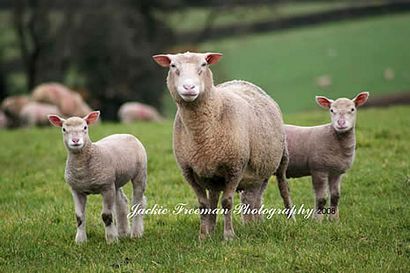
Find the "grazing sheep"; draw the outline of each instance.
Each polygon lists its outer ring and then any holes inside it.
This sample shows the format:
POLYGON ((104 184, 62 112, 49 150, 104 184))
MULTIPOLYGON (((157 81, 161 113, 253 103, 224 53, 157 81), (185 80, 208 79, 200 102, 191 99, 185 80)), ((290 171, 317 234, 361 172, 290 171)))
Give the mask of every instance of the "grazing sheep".
POLYGON ((2 110, 6 116, 8 121, 8 127, 13 128, 19 127, 21 125, 20 114, 21 111, 24 106, 30 102, 30 98, 27 96, 10 96, 3 100, 1 107, 2 110))
POLYGON ((90 107, 84 102, 81 96, 77 93, 62 85, 58 83, 45 83, 38 86, 33 90, 32 94, 33 100, 38 102, 49 103, 57 106, 62 114, 62 115, 67 116, 83 116, 92 111, 91 110, 90 107))
POLYGON ((7 127, 8 123, 8 121, 6 116, 1 110, 0 112, 0 129, 5 128, 7 127))
POLYGON ((157 122, 162 120, 162 118, 158 112, 154 107, 140 103, 136 102, 127 102, 120 106, 118 113, 118 116, 121 122, 126 123, 131 123, 137 121, 152 121, 157 122))
MULTIPOLYGON (((96 122, 101 112, 97 111, 89 113, 85 118, 72 117, 65 120, 56 115, 50 115, 49 119, 52 124, 62 128, 63 140, 68 153, 65 172, 65 178, 72 190, 77 221, 77 232, 75 240, 78 244, 87 240, 85 228, 85 207, 88 194, 102 194, 103 202, 102 219, 105 225, 105 238, 108 243, 116 241, 119 236, 126 236, 129 232, 127 215, 128 211, 127 199, 121 188, 131 179, 133 190, 133 206, 143 209, 145 208, 145 200, 144 193, 146 185, 147 171, 147 157, 144 147, 134 136, 126 134, 117 134, 106 137, 94 143, 90 139, 88 133, 88 126, 96 122), (113 221, 114 210, 116 215, 116 225, 113 221)), ((138 214, 132 219, 131 237, 140 237, 143 233, 143 214, 138 214)))
POLYGON ((30 102, 24 106, 21 111, 19 117, 20 115, 21 125, 30 127, 35 126, 43 126, 48 124, 48 115, 54 114, 56 115, 60 115, 60 112, 56 106, 49 104, 34 102, 30 102))
POLYGON ((324 207, 326 203, 326 187, 329 186, 330 198, 330 209, 329 220, 338 220, 339 216, 338 206, 340 195, 340 187, 342 176, 352 165, 355 153, 355 124, 357 107, 361 106, 368 100, 369 92, 362 92, 353 99, 341 98, 334 101, 325 97, 317 96, 316 100, 319 105, 326 109, 330 109, 331 123, 323 125, 311 127, 304 127, 289 125, 285 125, 289 157, 289 161, 286 173, 287 178, 294 178, 306 176, 312 176, 312 182, 316 199, 316 212, 313 216, 320 221, 323 217, 324 207))
MULTIPOLYGON (((201 212, 217 209, 220 193, 223 192, 221 201, 224 212, 224 239, 229 240, 235 237, 231 214, 235 190, 241 192, 241 202, 253 209, 262 207, 262 196, 270 176, 276 173, 281 195, 287 208, 292 206, 285 177, 287 154, 282 117, 279 107, 261 88, 244 81, 231 81, 215 86, 209 65, 217 63, 223 54, 215 53, 200 54, 187 52, 183 54, 153 56, 154 60, 163 67, 170 67, 167 80, 168 88, 177 106, 177 111, 174 124, 174 154, 185 178, 196 193, 201 212)), ((216 221, 216 213, 201 213, 199 238, 203 239, 214 229, 216 221)), ((257 220, 261 215, 243 215, 243 221, 257 220)))

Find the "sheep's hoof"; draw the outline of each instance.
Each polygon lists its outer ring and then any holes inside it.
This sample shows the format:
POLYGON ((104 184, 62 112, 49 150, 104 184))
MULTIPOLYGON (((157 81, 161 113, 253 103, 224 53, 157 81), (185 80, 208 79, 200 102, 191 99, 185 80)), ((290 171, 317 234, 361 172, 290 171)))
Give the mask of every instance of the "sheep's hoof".
POLYGON ((215 230, 216 223, 211 223, 213 224, 209 224, 208 231, 208 233, 213 233, 215 230))
POLYGON ((199 233, 199 236, 198 237, 200 241, 206 240, 209 236, 209 234, 207 233, 199 233))
POLYGON ((224 231, 224 240, 227 241, 231 241, 235 239, 236 239, 236 235, 235 235, 234 231, 224 231))
POLYGON ((143 236, 143 232, 141 231, 135 231, 137 232, 132 232, 130 237, 133 238, 141 238, 143 236))
POLYGON ((106 237, 106 242, 109 244, 118 242, 118 233, 116 232, 106 232, 105 239, 106 237))
POLYGON ((250 223, 254 221, 254 216, 251 214, 242 214, 242 221, 245 225, 246 224, 250 223))
POLYGON ((329 214, 329 221, 335 222, 339 222, 339 212, 338 210, 333 214, 329 214))
POLYGON ((130 233, 128 232, 119 232, 118 237, 121 238, 129 237, 130 233))
POLYGON ((77 232, 75 239, 75 241, 77 244, 81 244, 86 242, 87 241, 87 237, 85 232, 77 232))
POLYGON ((106 240, 107 244, 111 244, 119 242, 118 241, 118 236, 114 236, 110 237, 106 237, 106 240))
POLYGON ((313 218, 316 222, 321 223, 323 220, 324 215, 323 214, 319 214, 315 213, 313 216, 313 218))
POLYGON ((292 222, 296 222, 296 218, 294 214, 293 213, 290 217, 288 214, 287 219, 292 222))
POLYGON ((133 223, 131 233, 131 238, 141 238, 143 236, 144 228, 143 222, 135 222, 137 223, 133 223))

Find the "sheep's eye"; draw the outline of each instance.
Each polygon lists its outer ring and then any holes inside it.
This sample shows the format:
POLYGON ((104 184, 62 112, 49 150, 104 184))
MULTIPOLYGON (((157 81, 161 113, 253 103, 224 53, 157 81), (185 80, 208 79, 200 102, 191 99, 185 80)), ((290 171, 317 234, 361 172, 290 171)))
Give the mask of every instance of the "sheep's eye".
POLYGON ((208 64, 206 63, 205 62, 200 65, 203 67, 204 67, 208 64))
POLYGON ((332 109, 329 110, 331 111, 329 112, 334 113, 334 110, 332 109))
POLYGON ((171 67, 174 68, 177 66, 175 64, 171 64, 171 67))
POLYGON ((84 130, 87 130, 87 126, 84 126, 84 130))
POLYGON ((354 112, 355 109, 353 108, 351 108, 351 112, 354 112))
POLYGON ((66 129, 64 128, 61 129, 63 130, 61 131, 66 132, 66 129))

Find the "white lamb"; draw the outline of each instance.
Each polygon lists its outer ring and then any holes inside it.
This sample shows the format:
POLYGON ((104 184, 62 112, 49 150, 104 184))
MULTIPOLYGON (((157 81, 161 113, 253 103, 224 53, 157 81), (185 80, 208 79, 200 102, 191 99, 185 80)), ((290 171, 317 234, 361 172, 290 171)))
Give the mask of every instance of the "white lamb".
POLYGON ((328 183, 330 195, 330 207, 329 220, 338 220, 339 216, 338 206, 340 195, 340 187, 342 176, 353 164, 356 143, 355 138, 355 127, 357 108, 362 105, 368 100, 369 92, 362 92, 353 99, 341 98, 334 101, 325 97, 317 96, 316 101, 322 107, 329 110, 331 118, 331 123, 323 125, 310 127, 305 127, 289 125, 285 125, 289 157, 289 162, 287 167, 286 176, 289 178, 294 178, 306 176, 312 176, 312 182, 316 198, 316 208, 315 219, 322 220, 327 193, 326 190, 328 183))
MULTIPOLYGON (((56 115, 48 116, 50 122, 57 127, 62 127, 63 138, 68 154, 65 173, 65 178, 72 190, 77 220, 77 233, 75 239, 77 243, 85 242, 87 238, 85 228, 85 207, 88 194, 102 194, 103 200, 102 218, 105 225, 105 236, 108 243, 116 241, 119 236, 125 236, 129 234, 128 217, 128 201, 121 188, 131 179, 133 187, 133 205, 143 209, 146 201, 144 196, 147 174, 147 158, 145 150, 141 142, 132 135, 124 134, 110 135, 92 144, 88 134, 88 125, 95 123, 99 117, 100 111, 90 112, 85 118, 72 117, 65 120, 56 115), (114 210, 116 215, 116 222, 118 229, 113 222, 113 214, 114 210)), ((132 219, 131 237, 140 237, 143 233, 143 215, 139 214, 132 219)))

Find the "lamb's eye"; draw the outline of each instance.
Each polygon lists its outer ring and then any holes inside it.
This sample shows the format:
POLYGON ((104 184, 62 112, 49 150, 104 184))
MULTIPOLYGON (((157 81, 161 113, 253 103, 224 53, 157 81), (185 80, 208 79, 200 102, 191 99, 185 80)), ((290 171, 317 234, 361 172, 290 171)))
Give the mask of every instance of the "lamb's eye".
POLYGON ((353 108, 351 108, 351 112, 354 112, 355 109, 353 108))
POLYGON ((64 128, 61 130, 64 132, 66 132, 66 129, 64 128))
POLYGON ((174 68, 177 66, 175 64, 171 64, 171 67, 174 68))
POLYGON ((205 62, 200 65, 203 67, 204 67, 208 64, 206 63, 205 62))
POLYGON ((84 126, 84 130, 87 130, 87 126, 84 126))
POLYGON ((334 110, 332 109, 329 110, 331 111, 329 112, 334 113, 334 110))

